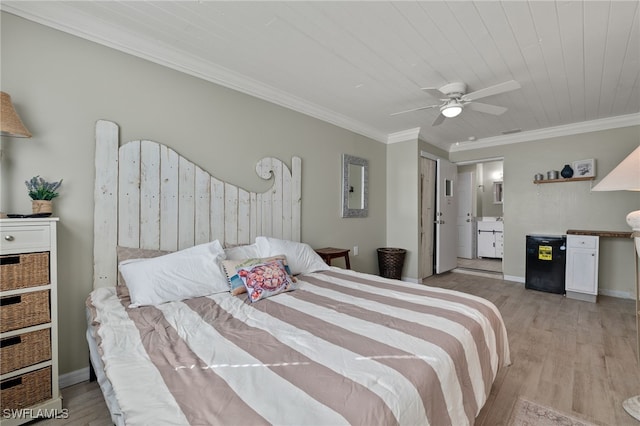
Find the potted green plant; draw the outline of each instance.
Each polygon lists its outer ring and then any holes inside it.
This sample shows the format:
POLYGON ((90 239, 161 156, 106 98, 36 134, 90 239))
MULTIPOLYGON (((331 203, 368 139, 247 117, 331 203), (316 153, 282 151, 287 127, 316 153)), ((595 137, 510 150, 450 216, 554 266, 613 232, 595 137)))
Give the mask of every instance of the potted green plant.
POLYGON ((57 191, 61 185, 62 181, 54 182, 48 182, 38 175, 24 182, 28 189, 28 194, 32 200, 32 212, 35 214, 41 214, 52 213, 52 200, 60 194, 57 191))

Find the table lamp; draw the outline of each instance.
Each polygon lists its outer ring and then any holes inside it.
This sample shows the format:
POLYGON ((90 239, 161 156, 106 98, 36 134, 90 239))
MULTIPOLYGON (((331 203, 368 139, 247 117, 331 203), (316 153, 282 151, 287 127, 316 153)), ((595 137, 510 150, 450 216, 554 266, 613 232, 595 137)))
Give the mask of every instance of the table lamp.
POLYGON ((1 107, 0 112, 0 135, 2 136, 26 138, 30 138, 32 135, 23 124, 12 103, 10 95, 4 92, 0 92, 1 107))
MULTIPOLYGON (((22 122, 12 103, 10 95, 4 92, 0 92, 0 136, 7 137, 30 138, 32 135, 22 122)), ((2 174, 1 171, 2 151, 0 147, 0 178, 2 174)), ((5 216, 0 207, 0 218, 5 216)), ((0 189, 0 205, 2 199, 0 189)))
MULTIPOLYGON (((621 190, 640 191, 640 146, 639 146, 591 190, 596 191, 616 191, 621 190)), ((638 265, 638 260, 640 256, 640 209, 627 214, 626 220, 633 231, 632 235, 635 243, 636 307, 637 349, 638 362, 640 362, 640 275, 638 265)), ((637 420, 640 420, 640 395, 636 395, 624 401, 623 406, 626 411, 637 420)), ((640 205, 640 195, 638 199, 640 205)))

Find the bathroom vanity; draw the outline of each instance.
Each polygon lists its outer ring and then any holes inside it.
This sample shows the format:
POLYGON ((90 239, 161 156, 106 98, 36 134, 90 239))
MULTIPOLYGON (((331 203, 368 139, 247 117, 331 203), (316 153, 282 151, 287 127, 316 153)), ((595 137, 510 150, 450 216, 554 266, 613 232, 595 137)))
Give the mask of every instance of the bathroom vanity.
POLYGON ((486 220, 477 221, 477 256, 480 258, 503 258, 504 236, 504 223, 499 218, 495 218, 492 220, 486 220))

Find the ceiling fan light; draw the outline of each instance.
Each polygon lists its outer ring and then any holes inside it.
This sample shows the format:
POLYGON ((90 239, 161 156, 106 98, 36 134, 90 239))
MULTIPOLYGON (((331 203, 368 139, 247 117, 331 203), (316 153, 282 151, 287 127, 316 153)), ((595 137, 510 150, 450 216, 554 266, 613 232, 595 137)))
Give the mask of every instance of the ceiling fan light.
POLYGON ((441 109, 441 113, 446 117, 448 118, 452 118, 458 116, 462 111, 462 105, 456 102, 454 102, 446 105, 441 109))

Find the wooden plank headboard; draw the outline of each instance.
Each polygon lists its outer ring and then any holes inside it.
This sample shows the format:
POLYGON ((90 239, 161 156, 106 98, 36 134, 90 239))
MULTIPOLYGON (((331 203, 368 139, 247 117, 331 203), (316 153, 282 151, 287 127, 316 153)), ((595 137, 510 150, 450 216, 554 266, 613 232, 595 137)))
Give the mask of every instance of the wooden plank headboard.
POLYGON ((116 285, 117 272, 116 246, 175 251, 217 239, 224 244, 248 244, 261 235, 296 241, 300 241, 301 187, 301 159, 293 156, 291 172, 282 161, 271 157, 260 160, 256 166, 257 175, 266 180, 273 178, 273 186, 264 193, 250 192, 231 184, 219 180, 166 146, 150 141, 132 141, 119 146, 119 128, 116 123, 101 120, 96 123, 94 234, 94 288, 116 285))

